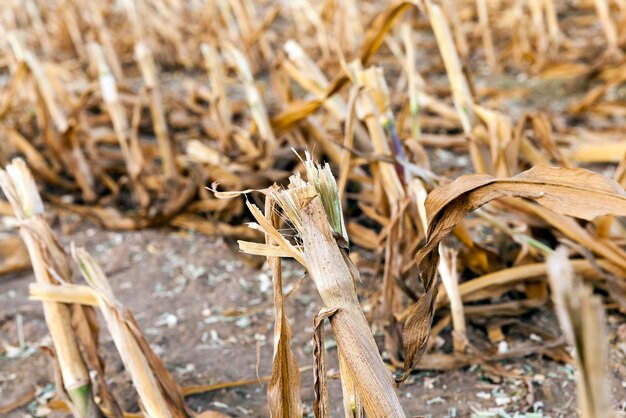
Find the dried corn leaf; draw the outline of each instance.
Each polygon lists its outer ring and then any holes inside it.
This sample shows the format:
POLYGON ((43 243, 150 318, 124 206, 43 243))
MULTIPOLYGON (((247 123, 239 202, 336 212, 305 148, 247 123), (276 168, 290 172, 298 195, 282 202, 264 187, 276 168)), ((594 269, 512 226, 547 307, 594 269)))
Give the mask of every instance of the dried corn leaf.
POLYGON ((30 261, 27 249, 21 239, 17 236, 0 234, 0 275, 19 271, 28 268, 30 265, 30 261))
POLYGON ((328 319, 337 312, 337 309, 322 309, 314 319, 314 360, 314 388, 315 400, 313 406, 313 410, 316 418, 325 418, 330 417, 330 408, 328 394, 326 360, 326 348, 324 344, 324 334, 323 327, 324 319, 328 319))
POLYGON ((36 397, 36 392, 35 387, 28 389, 13 399, 9 400, 4 399, 0 405, 0 414, 7 414, 18 408, 19 408, 28 404, 36 397))
MULTIPOLYGON (((291 326, 284 310, 284 303, 281 260, 276 256, 268 256, 268 262, 272 270, 273 276, 274 306, 274 345, 272 365, 272 375, 268 384, 267 393, 271 417, 300 417, 303 412, 300 394, 300 374, 297 361, 291 349, 291 326)), ((271 198, 267 198, 265 205, 266 220, 275 228, 279 228, 279 219, 274 207, 275 201, 271 198)), ((273 246, 275 240, 270 234, 266 234, 266 246, 273 246)), ((279 188, 274 185, 274 189, 279 188)))
POLYGON ((626 199, 624 191, 618 183, 593 172, 581 169, 548 168, 538 166, 507 179, 497 179, 487 175, 465 175, 447 185, 434 190, 428 196, 425 203, 429 228, 427 236, 428 241, 416 256, 422 282, 426 292, 410 309, 404 327, 405 372, 401 380, 405 380, 425 350, 434 313, 434 303, 437 295, 436 272, 439 261, 439 255, 434 249, 445 236, 469 213, 492 200, 504 196, 521 197, 532 200, 558 213, 589 220, 601 215, 611 214, 619 216, 626 216, 626 199))

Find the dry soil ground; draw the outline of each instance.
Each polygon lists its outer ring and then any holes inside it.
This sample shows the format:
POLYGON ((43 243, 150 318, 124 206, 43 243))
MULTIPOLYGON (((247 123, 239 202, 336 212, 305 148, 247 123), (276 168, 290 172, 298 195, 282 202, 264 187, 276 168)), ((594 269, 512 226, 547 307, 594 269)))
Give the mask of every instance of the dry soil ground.
MULTIPOLYGON (((232 243, 183 231, 155 230, 122 233, 105 231, 69 218, 55 221, 57 230, 62 232, 65 247, 72 241, 87 248, 103 265, 120 300, 135 313, 152 346, 162 357, 182 386, 252 379, 258 376, 269 375, 272 350, 272 298, 271 277, 265 265, 260 268, 239 254, 232 243)), ((480 366, 445 372, 423 371, 417 373, 400 390, 402 404, 410 416, 506 416, 543 410, 544 416, 570 417, 575 415, 575 384, 572 367, 535 355, 502 364, 505 370, 522 373, 525 379, 497 376, 480 366)), ((7 417, 42 416, 50 412, 40 405, 53 393, 53 372, 50 359, 38 347, 50 344, 39 302, 28 301, 28 284, 34 279, 29 271, 0 278, 0 338, 8 349, 0 359, 0 400, 7 402, 36 387, 38 396, 28 406, 9 413, 7 417), (21 320, 26 350, 21 352, 7 346, 19 346, 18 329, 21 320)), ((264 384, 256 383, 188 397, 188 401, 194 410, 215 409, 234 416, 268 416, 264 384)), ((312 319, 320 307, 320 300, 310 280, 305 277, 301 285, 288 299, 287 312, 294 328, 293 347, 299 363, 304 368, 312 363, 312 319)), ((626 330, 620 315, 613 313, 609 314, 614 398, 617 409, 626 399, 626 330)), ((108 377, 118 398, 123 400, 126 410, 137 410, 137 405, 129 381, 106 330, 101 330, 102 350, 108 366, 108 377)), ((521 320, 557 330, 553 316, 546 310, 531 313, 521 320)), ((311 369, 303 372, 302 398, 309 414, 313 400, 311 369)), ((297 286, 304 272, 293 264, 287 264, 284 282, 287 289, 297 286)), ((334 416, 341 416, 340 382, 331 380, 330 387, 334 416)), ((330 335, 327 341, 331 360, 337 353, 330 335)), ((377 278, 364 276, 364 287, 377 278)), ((472 332, 483 332, 479 326, 472 326, 472 332)), ((64 416, 53 411, 49 416, 64 416)), ((512 346, 522 342, 511 340, 512 346)), ((334 360, 330 369, 337 367, 334 360)))

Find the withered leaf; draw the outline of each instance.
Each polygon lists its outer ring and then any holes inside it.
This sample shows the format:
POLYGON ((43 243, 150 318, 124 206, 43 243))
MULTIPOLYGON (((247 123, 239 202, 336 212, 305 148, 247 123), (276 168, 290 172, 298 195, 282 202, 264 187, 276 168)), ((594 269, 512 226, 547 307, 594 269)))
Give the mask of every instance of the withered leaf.
POLYGON ((337 312, 338 308, 328 309, 321 309, 318 315, 315 316, 314 321, 314 388, 315 400, 313 405, 314 415, 318 418, 330 417, 330 410, 328 394, 326 370, 326 350, 324 344, 323 325, 324 319, 329 318, 337 312))
POLYGON ((411 307, 406 320, 403 333, 405 356, 405 371, 400 381, 404 381, 416 366, 425 349, 434 312, 434 302, 437 296, 436 273, 440 255, 434 250, 440 242, 466 215, 492 200, 503 196, 520 197, 532 200, 545 207, 561 214, 591 220, 598 216, 610 214, 617 216, 626 216, 626 198, 624 190, 618 183, 601 175, 587 170, 575 168, 553 168, 538 166, 510 178, 497 178, 487 175, 478 174, 461 176, 453 182, 432 191, 425 201, 428 223, 427 243, 417 253, 416 260, 426 293, 411 307))
POLYGON ((26 248, 19 236, 7 235, 5 236, 0 236, 0 275, 17 271, 28 268, 30 265, 30 259, 26 248))
POLYGON ((12 399, 7 400, 3 400, 0 404, 0 414, 6 414, 31 402, 35 398, 36 394, 35 388, 29 388, 12 399))
MULTIPOLYGON (((276 418, 301 417, 303 412, 300 394, 300 373, 297 361, 290 347, 292 331, 289 321, 284 311, 284 302, 281 261, 279 257, 268 257, 268 261, 273 273, 274 309, 274 346, 272 366, 272 374, 268 384, 267 395, 271 416, 276 418)), ((265 214, 267 222, 274 227, 279 227, 279 217, 274 209, 275 201, 268 196, 265 206, 265 214)), ((266 245, 275 245, 276 241, 271 234, 266 234, 266 245)), ((278 186, 273 186, 276 191, 278 186)))

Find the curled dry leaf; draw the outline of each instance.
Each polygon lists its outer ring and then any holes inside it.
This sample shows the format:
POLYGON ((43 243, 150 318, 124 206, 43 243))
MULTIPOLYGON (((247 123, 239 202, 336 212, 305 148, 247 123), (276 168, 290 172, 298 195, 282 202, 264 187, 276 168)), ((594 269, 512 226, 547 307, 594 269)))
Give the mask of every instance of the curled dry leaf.
POLYGON ((324 343, 324 337, 323 326, 324 320, 329 318, 336 313, 338 308, 332 309, 322 309, 314 319, 314 372, 314 388, 315 400, 313 406, 313 410, 316 418, 323 418, 330 417, 330 408, 328 394, 326 370, 326 349, 324 343))
POLYGON ((218 182, 214 182, 211 187, 206 189, 214 193, 215 197, 221 199, 230 199, 256 191, 256 190, 252 189, 248 189, 241 191, 218 191, 217 188, 220 184, 218 182))
POLYGON ((426 347, 434 314, 434 303, 437 297, 436 274, 440 254, 434 250, 440 242, 466 215, 492 200, 505 196, 527 198, 560 214, 591 220, 598 216, 610 214, 617 216, 626 216, 626 197, 623 189, 618 183, 599 174, 582 169, 552 168, 537 166, 510 178, 498 179, 488 175, 465 175, 449 184, 434 190, 429 194, 425 202, 428 224, 428 240, 416 256, 425 293, 410 309, 404 327, 405 372, 400 381, 404 381, 416 366, 426 347))
MULTIPOLYGON (((282 267, 280 258, 275 256, 267 256, 273 275, 274 309, 274 345, 272 367, 272 375, 267 389, 270 412, 272 417, 301 417, 303 412, 300 394, 300 373, 296 359, 291 349, 291 336, 292 332, 290 323, 284 311, 284 301, 282 277, 282 267)), ((268 222, 275 228, 279 228, 279 218, 277 213, 274 209, 275 202, 272 198, 268 197, 265 204, 265 215, 268 222)), ((276 240, 270 234, 266 234, 266 244, 271 247, 276 240)))

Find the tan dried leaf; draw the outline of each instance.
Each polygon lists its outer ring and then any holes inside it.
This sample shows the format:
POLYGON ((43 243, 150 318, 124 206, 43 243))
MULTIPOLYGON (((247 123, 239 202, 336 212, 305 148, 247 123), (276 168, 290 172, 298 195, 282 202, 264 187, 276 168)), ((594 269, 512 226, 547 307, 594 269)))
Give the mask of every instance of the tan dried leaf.
MULTIPOLYGON (((282 418, 300 417, 303 413, 302 402, 300 396, 300 384, 301 380, 298 364, 290 346, 292 333, 291 326, 284 310, 284 301, 282 277, 282 267, 280 258, 276 256, 268 256, 268 261, 273 273, 274 315, 274 345, 272 367, 272 374, 268 384, 267 393, 271 417, 282 418)), ((273 209, 276 203, 273 198, 267 197, 265 205, 265 219, 271 228, 279 228, 279 218, 277 212, 273 209)), ((269 232, 266 236, 266 247, 281 247, 274 245, 276 240, 269 232)), ((275 185, 274 190, 279 189, 275 185)))
POLYGON ((17 271, 28 268, 30 265, 30 259, 26 248, 22 241, 18 236, 8 235, 2 235, 0 238, 0 275, 17 271))
POLYGON ((315 400, 313 406, 313 410, 316 418, 321 418, 330 417, 330 408, 328 394, 326 370, 326 351, 324 343, 323 327, 324 319, 328 319, 339 310, 336 308, 331 309, 323 308, 314 319, 314 352, 314 388, 315 400))
POLYGON ((428 240, 422 249, 416 254, 416 261, 420 269, 420 276, 426 292, 410 309, 404 327, 405 372, 400 381, 404 381, 416 366, 426 347, 434 313, 434 302, 437 296, 436 273, 440 255, 434 250, 440 242, 466 215, 492 200, 503 196, 520 197, 532 200, 549 209, 561 214, 591 220, 598 216, 609 214, 620 216, 626 215, 626 198, 624 190, 618 183, 599 174, 583 169, 552 168, 537 166, 513 177, 498 179, 488 175, 469 175, 461 176, 453 182, 432 191, 428 196, 425 203, 428 222, 428 240))

